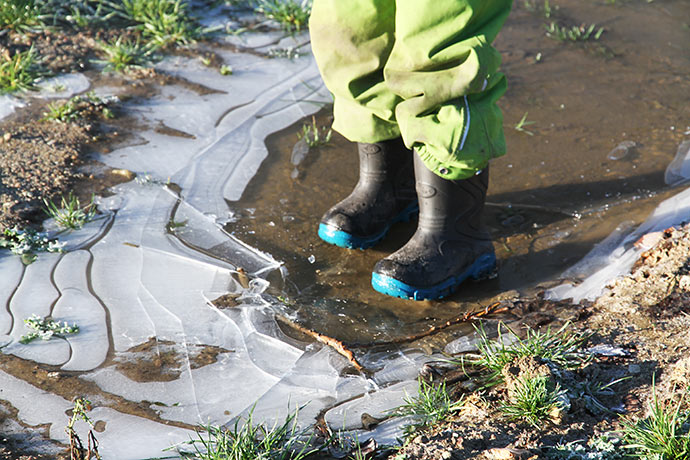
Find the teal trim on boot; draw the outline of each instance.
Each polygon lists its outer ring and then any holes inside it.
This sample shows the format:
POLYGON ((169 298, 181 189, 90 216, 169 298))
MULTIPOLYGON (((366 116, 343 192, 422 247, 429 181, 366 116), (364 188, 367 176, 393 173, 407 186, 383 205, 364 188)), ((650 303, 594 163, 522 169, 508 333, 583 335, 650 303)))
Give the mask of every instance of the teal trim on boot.
POLYGON ((428 169, 419 157, 414 157, 414 166, 419 207, 418 229, 408 242, 400 249, 377 263, 372 274, 372 285, 375 290, 387 295, 418 300, 443 298, 456 290, 458 286, 468 278, 482 278, 492 274, 496 268, 496 258, 491 240, 481 221, 488 183, 488 168, 467 179, 457 180, 447 180, 428 169))
POLYGON ((399 298, 416 300, 417 301, 431 299, 441 299, 451 294, 465 281, 469 278, 476 280, 480 280, 492 276, 496 269, 496 258, 494 253, 489 253, 483 255, 476 259, 472 265, 464 272, 434 286, 428 287, 422 287, 410 285, 391 277, 377 273, 372 273, 372 287, 377 291, 383 294, 399 298))
POLYGON ((405 147, 401 138, 370 144, 358 144, 359 158, 359 181, 349 196, 335 205, 322 217, 318 232, 319 237, 326 242, 340 247, 365 249, 373 246, 385 236, 393 223, 408 220, 418 212, 417 198, 414 184, 413 153, 405 147))
POLYGON ((323 241, 343 248, 354 249, 367 249, 372 247, 383 239, 393 224, 400 222, 407 222, 418 213, 419 208, 417 202, 411 204, 390 222, 380 233, 366 237, 360 237, 338 229, 327 224, 321 223, 318 230, 318 235, 323 241))

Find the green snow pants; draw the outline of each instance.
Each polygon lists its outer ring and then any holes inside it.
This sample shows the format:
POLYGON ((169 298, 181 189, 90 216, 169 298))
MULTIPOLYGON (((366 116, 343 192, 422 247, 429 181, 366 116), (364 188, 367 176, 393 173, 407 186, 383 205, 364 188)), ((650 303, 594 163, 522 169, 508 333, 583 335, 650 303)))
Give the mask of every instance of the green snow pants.
POLYGON ((310 22, 312 49, 326 86, 334 96, 334 129, 352 142, 374 143, 402 136, 405 146, 415 150, 428 168, 446 179, 465 179, 485 167, 490 159, 505 154, 501 111, 495 103, 506 90, 505 76, 498 72, 501 56, 491 45, 509 13, 513 0, 314 0, 310 22))

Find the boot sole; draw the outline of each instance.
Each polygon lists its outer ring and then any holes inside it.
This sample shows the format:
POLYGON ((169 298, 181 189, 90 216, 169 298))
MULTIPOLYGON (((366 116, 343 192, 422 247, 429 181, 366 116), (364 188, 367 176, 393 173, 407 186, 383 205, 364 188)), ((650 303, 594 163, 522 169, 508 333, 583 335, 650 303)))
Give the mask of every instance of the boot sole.
POLYGON ((343 231, 327 224, 321 223, 318 230, 318 235, 323 241, 343 248, 354 249, 367 249, 372 247, 385 237, 391 226, 396 223, 408 221, 419 212, 418 203, 413 203, 406 208, 398 215, 385 227, 383 231, 377 234, 364 237, 359 237, 343 231))
POLYGON ((421 300, 427 300, 440 299, 454 292, 460 284, 469 278, 480 280, 489 278, 496 270, 496 258, 494 253, 486 253, 477 258, 471 266, 461 274, 436 285, 431 287, 418 287, 410 285, 389 276, 376 273, 372 273, 372 287, 377 291, 383 294, 404 299, 421 300))

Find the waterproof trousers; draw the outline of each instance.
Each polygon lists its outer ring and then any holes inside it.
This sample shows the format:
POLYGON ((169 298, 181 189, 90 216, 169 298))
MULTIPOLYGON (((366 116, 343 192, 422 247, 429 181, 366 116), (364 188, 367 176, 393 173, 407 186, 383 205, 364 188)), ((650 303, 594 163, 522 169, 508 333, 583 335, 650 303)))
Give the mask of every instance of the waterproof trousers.
POLYGON ((374 143, 402 136, 405 145, 416 152, 429 169, 445 179, 455 180, 468 178, 484 168, 490 159, 505 153, 502 116, 496 102, 506 90, 505 76, 499 72, 500 55, 491 45, 509 13, 512 0, 314 0, 310 22, 312 49, 324 81, 334 98, 334 129, 352 142, 374 143))

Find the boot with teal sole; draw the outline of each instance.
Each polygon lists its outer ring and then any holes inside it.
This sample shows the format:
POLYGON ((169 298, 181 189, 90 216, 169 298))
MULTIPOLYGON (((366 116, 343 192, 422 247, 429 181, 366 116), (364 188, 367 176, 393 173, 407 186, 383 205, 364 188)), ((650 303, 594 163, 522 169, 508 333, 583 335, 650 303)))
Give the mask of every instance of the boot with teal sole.
POLYGON ((370 144, 358 143, 359 157, 359 181, 350 195, 330 209, 323 217, 317 234, 326 242, 340 247, 366 249, 375 245, 385 236, 392 224, 408 220, 418 212, 413 166, 413 152, 406 148, 401 138, 370 144))
POLYGON ((476 175, 464 180, 447 180, 430 171, 415 154, 414 166, 419 207, 418 229, 405 246, 377 263, 372 274, 372 285, 375 290, 387 295, 414 300, 437 299, 445 297, 455 291, 461 283, 469 278, 480 279, 491 277, 496 271, 496 258, 489 234, 482 225, 481 221, 488 184, 488 167, 476 175))

